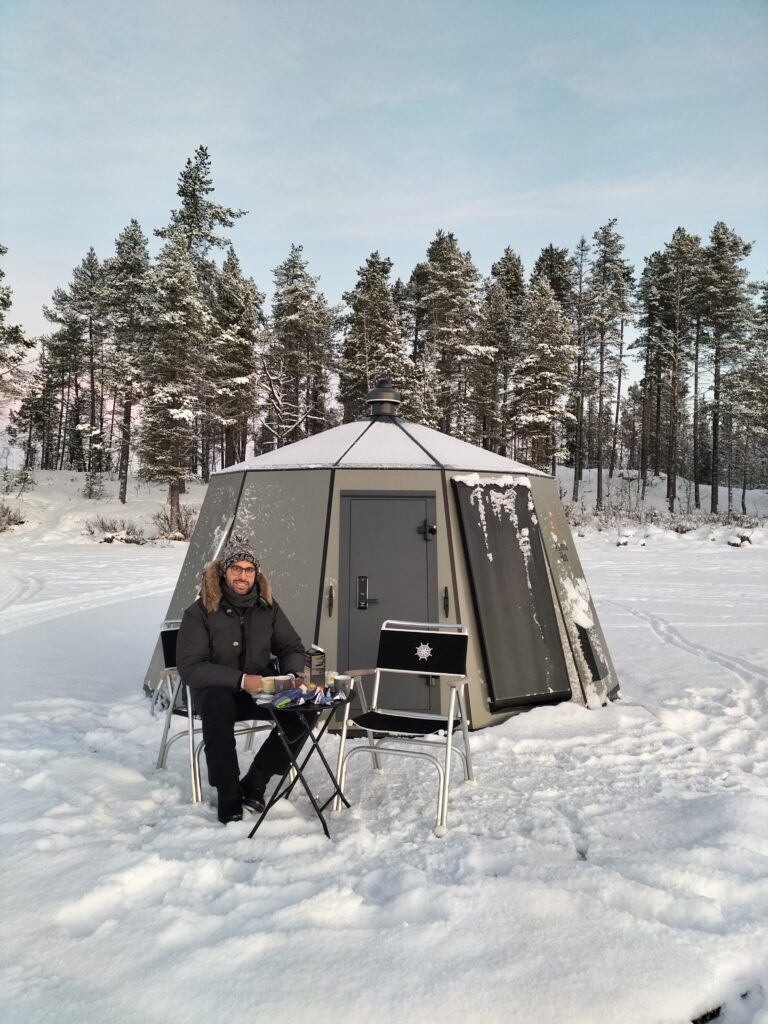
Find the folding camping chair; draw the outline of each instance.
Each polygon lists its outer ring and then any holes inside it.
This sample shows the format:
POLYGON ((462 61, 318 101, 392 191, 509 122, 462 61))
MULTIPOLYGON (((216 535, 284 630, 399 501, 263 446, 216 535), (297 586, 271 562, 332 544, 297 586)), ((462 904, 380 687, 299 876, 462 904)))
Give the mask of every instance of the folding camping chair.
MULTIPOLYGON (((176 650, 180 621, 170 619, 161 625, 160 635, 164 664, 161 680, 153 696, 153 714, 158 703, 165 707, 165 718, 156 768, 166 768, 169 747, 178 739, 187 736, 189 762, 193 804, 202 800, 200 757, 204 745, 202 739, 196 743, 195 738, 202 730, 199 717, 194 713, 191 687, 182 684, 176 665, 176 650), (173 715, 187 718, 187 727, 168 736, 173 715)), ((255 722, 237 725, 234 731, 235 735, 247 735, 246 750, 251 749, 255 732, 272 729, 271 723, 255 722)))
MULTIPOLYGON (((360 753, 368 753, 372 758, 374 769, 380 769, 380 755, 389 754, 428 759, 438 772, 438 789, 435 834, 442 837, 446 831, 452 753, 456 753, 462 760, 465 780, 473 780, 464 692, 467 683, 466 668, 468 637, 466 629, 460 624, 427 624, 387 620, 382 625, 370 709, 362 686, 357 688, 362 710, 350 712, 347 704, 342 724, 337 772, 339 786, 343 790, 349 759, 360 753), (395 674, 414 676, 439 676, 441 683, 449 686, 448 715, 416 714, 386 707, 387 684, 395 674), (346 751, 347 729, 349 720, 366 732, 367 741, 346 751), (453 745, 454 732, 457 726, 461 727, 464 750, 453 745), (441 739, 427 737, 436 737, 438 733, 445 733, 441 739)), ((340 802, 337 797, 333 809, 338 809, 340 802)), ((360 672, 350 671, 351 676, 360 676, 360 672)))

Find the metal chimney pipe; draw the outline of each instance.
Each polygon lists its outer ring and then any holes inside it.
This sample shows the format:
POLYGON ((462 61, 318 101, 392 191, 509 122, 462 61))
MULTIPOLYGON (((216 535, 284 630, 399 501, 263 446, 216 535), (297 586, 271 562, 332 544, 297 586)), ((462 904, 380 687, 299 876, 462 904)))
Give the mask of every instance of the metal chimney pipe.
POLYGON ((402 395, 394 386, 391 380, 387 378, 382 378, 377 382, 375 387, 370 390, 366 397, 366 401, 369 407, 369 414, 372 419, 381 416, 397 417, 402 395))

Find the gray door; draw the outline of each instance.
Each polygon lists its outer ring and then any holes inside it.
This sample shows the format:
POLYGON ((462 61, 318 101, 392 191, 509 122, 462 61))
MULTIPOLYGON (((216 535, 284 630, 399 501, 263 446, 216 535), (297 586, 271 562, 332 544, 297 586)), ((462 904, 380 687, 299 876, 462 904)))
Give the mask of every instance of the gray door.
MULTIPOLYGON (((435 527, 435 494, 341 494, 340 662, 349 668, 364 668, 375 666, 381 624, 386 618, 435 623, 438 614, 435 527)), ((403 710, 439 712, 439 690, 427 677, 403 676, 395 685, 395 706, 403 710)))

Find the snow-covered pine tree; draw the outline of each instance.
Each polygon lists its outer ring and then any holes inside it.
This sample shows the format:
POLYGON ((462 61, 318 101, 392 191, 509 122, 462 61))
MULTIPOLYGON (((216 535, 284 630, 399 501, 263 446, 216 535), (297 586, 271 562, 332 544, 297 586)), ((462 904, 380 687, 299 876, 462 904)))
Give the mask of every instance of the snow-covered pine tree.
POLYGON ((586 459, 585 433, 585 418, 586 404, 593 390, 594 380, 589 342, 588 324, 590 319, 591 297, 588 285, 590 246, 585 237, 581 236, 574 252, 574 287, 572 321, 574 341, 577 349, 572 391, 572 402, 575 423, 573 437, 573 462, 574 470, 572 500, 574 504, 578 501, 580 484, 586 459))
POLYGON ((766 487, 768 483, 768 281, 758 285, 754 325, 749 348, 741 372, 743 384, 739 417, 742 437, 741 454, 742 478, 741 509, 743 514, 747 515, 746 492, 749 487, 766 487))
POLYGON ((482 286, 478 320, 478 337, 484 348, 484 354, 476 359, 471 368, 471 384, 473 399, 473 409, 477 418, 477 435, 475 441, 488 450, 505 454, 508 422, 506 394, 508 377, 502 370, 501 365, 507 366, 505 355, 512 346, 512 332, 509 303, 502 286, 492 279, 486 279, 482 286))
POLYGON ((577 273, 577 265, 575 257, 570 254, 567 248, 558 248, 551 243, 542 249, 535 263, 531 273, 531 285, 542 279, 547 280, 563 311, 568 317, 572 316, 575 300, 577 273))
POLYGON ((400 408, 402 414, 413 421, 435 429, 440 424, 440 410, 438 402, 439 381, 435 350, 429 339, 426 327, 428 316, 428 307, 424 300, 428 284, 429 269, 427 262, 419 262, 414 269, 406 286, 398 279, 393 290, 393 296, 398 314, 401 332, 413 363, 414 370, 411 385, 400 408))
POLYGON ((375 251, 358 270, 358 279, 354 288, 342 296, 350 311, 345 319, 345 331, 339 362, 339 399, 342 405, 344 422, 350 422, 366 414, 365 396, 381 377, 389 378, 400 391, 406 406, 414 368, 401 334, 398 314, 389 280, 392 262, 375 251))
POLYGON ((664 306, 662 281, 666 272, 663 254, 658 251, 645 258, 645 265, 638 284, 637 301, 639 334, 632 346, 644 364, 641 381, 642 407, 639 464, 641 483, 641 499, 645 496, 650 467, 656 476, 659 472, 661 461, 661 426, 662 388, 664 376, 664 306))
MULTIPOLYGON (((530 279, 531 285, 542 278, 548 281, 563 311, 568 318, 573 330, 574 338, 578 336, 575 322, 577 267, 576 261, 566 248, 561 248, 550 243, 542 249, 533 267, 530 279)), ((576 445, 576 407, 575 394, 572 390, 569 396, 569 405, 572 415, 563 423, 564 441, 567 451, 567 458, 573 462, 576 445)), ((573 377, 577 377, 578 365, 578 352, 573 369, 573 377)))
POLYGON ((259 365, 257 345, 265 324, 263 309, 264 296, 257 288, 253 280, 244 276, 237 256, 230 246, 221 271, 216 274, 213 305, 214 331, 211 357, 208 361, 212 417, 221 430, 221 466, 230 466, 245 459, 250 422, 257 408, 259 379, 259 365))
POLYGON ((541 277, 531 285, 522 307, 520 327, 521 343, 520 359, 516 368, 511 400, 511 421, 517 441, 517 455, 541 470, 554 473, 556 459, 565 453, 558 441, 558 430, 563 421, 572 415, 566 411, 566 397, 576 353, 570 324, 546 279, 541 277))
POLYGON ((468 407, 468 371, 476 339, 479 273, 471 260, 471 255, 460 250, 456 238, 452 233, 439 230, 427 251, 426 272, 423 292, 419 300, 419 314, 423 318, 426 349, 433 353, 436 361, 439 386, 440 430, 463 438, 468 435, 472 412, 468 407))
POLYGON ((88 472, 100 473, 108 467, 109 453, 105 451, 104 434, 104 410, 105 406, 104 385, 105 345, 107 340, 105 278, 104 267, 92 246, 81 262, 73 271, 72 280, 66 290, 59 288, 55 290, 49 307, 44 307, 44 314, 48 320, 65 328, 65 337, 72 352, 81 351, 86 364, 75 372, 75 408, 87 408, 88 425, 85 467, 88 472), (86 383, 84 389, 79 378, 85 376, 86 383), (82 346, 75 338, 79 329, 82 346))
POLYGON ((720 427, 721 423, 722 377, 739 359, 745 348, 753 314, 749 293, 748 272, 742 265, 752 249, 751 243, 747 243, 723 222, 717 222, 711 233, 709 243, 704 249, 702 280, 704 287, 704 316, 713 374, 712 425, 711 513, 717 513, 721 463, 720 427))
POLYGON ((326 299, 317 289, 318 279, 309 274, 302 246, 293 244, 287 259, 273 271, 275 285, 272 306, 272 312, 265 363, 270 372, 264 376, 265 395, 269 413, 264 423, 263 445, 281 446, 322 430, 332 423, 330 380, 331 369, 334 364, 335 333, 340 311, 328 306, 326 299))
POLYGON ((398 278, 392 287, 392 298, 397 319, 399 333, 410 354, 413 355, 413 342, 415 331, 415 312, 413 299, 410 286, 398 278))
POLYGON ((179 209, 172 210, 169 224, 164 228, 155 229, 155 235, 165 240, 181 238, 188 250, 193 256, 198 274, 205 278, 205 262, 211 248, 228 248, 231 243, 228 237, 218 233, 221 228, 230 229, 237 220, 249 211, 226 207, 213 201, 209 198, 214 191, 210 158, 207 147, 201 145, 196 150, 193 157, 188 159, 178 178, 177 194, 181 202, 179 209))
POLYGON ((688 234, 683 228, 677 228, 665 248, 661 262, 661 277, 659 284, 661 295, 661 357, 666 365, 665 379, 667 404, 665 459, 667 478, 667 497, 670 512, 674 512, 677 493, 677 477, 679 472, 680 426, 685 414, 684 401, 686 392, 687 366, 694 344, 698 283, 700 271, 701 251, 700 237, 688 234))
MULTIPOLYGON (((156 236, 168 240, 177 239, 186 247, 193 260, 201 291, 212 312, 215 302, 217 267, 209 255, 212 249, 227 248, 231 243, 229 237, 220 230, 231 228, 247 211, 224 206, 211 199, 214 189, 210 157, 207 147, 201 145, 187 162, 178 179, 177 194, 181 202, 178 209, 172 210, 169 224, 164 228, 155 229, 156 236)), ((205 481, 209 477, 216 432, 220 429, 213 406, 214 388, 206 388, 200 396, 198 421, 199 447, 194 455, 193 468, 199 467, 205 481)), ((215 367, 206 365, 215 350, 213 335, 205 338, 199 352, 201 381, 212 380, 216 374, 215 367)), ((214 319, 209 317, 209 324, 213 330, 214 319)))
MULTIPOLYGON (((0 397, 9 398, 17 398, 21 394, 23 382, 22 364, 30 349, 34 346, 34 342, 26 338, 21 326, 8 323, 7 317, 12 305, 12 289, 3 283, 6 271, 0 266, 0 397)), ((8 253, 7 247, 0 243, 0 259, 8 253)))
POLYGON ((168 489, 170 532, 178 532, 180 509, 180 480, 192 478, 201 380, 200 354, 205 341, 211 334, 211 316, 208 304, 202 292, 193 258, 182 237, 169 239, 159 254, 154 272, 154 293, 152 307, 153 327, 144 370, 145 388, 142 423, 139 435, 140 473, 145 479, 167 483, 168 489))
POLYGON ((120 448, 118 464, 119 499, 122 504, 126 503, 128 472, 130 463, 132 419, 135 402, 141 395, 143 387, 142 371, 147 365, 147 349, 150 331, 150 307, 152 299, 152 281, 148 242, 137 220, 132 219, 115 241, 115 255, 105 262, 105 299, 108 322, 112 338, 112 349, 109 362, 109 374, 113 390, 113 402, 122 406, 120 429, 120 448))
POLYGON ((632 275, 628 273, 628 265, 622 256, 624 248, 623 239, 616 230, 616 218, 611 219, 594 233, 589 280, 590 311, 588 323, 591 343, 596 354, 597 371, 596 392, 597 400, 595 446, 595 464, 597 472, 596 510, 603 508, 603 485, 602 472, 605 464, 606 414, 611 399, 612 383, 620 366, 624 326, 631 316, 630 300, 632 275))
MULTIPOLYGON (((491 444, 492 449, 506 455, 514 450, 514 432, 509 420, 510 398, 516 366, 519 362, 521 341, 520 329, 523 303, 526 295, 525 274, 520 256, 507 245, 500 259, 492 264, 490 278, 485 284, 480 315, 480 337, 483 344, 494 350, 491 373, 487 382, 491 399, 489 411, 494 407, 497 420, 495 443, 491 444)), ((481 385, 480 390, 488 394, 488 390, 481 385)), ((480 359, 481 367, 488 362, 480 359)))

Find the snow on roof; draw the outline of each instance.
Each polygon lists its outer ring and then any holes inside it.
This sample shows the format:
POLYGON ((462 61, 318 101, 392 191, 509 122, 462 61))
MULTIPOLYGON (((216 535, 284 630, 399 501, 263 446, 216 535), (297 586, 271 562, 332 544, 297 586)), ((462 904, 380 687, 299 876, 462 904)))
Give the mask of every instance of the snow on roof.
POLYGON ((436 467, 435 461, 413 441, 407 433, 391 420, 373 420, 360 438, 338 463, 341 468, 376 466, 411 468, 436 467))
POLYGON ((372 420, 362 420, 336 427, 258 456, 250 456, 244 461, 220 472, 258 470, 343 467, 348 468, 441 468, 466 471, 545 475, 529 467, 427 427, 394 418, 383 418, 372 420))
POLYGON ((458 470, 471 470, 489 472, 525 473, 531 475, 546 475, 532 468, 510 459, 422 425, 404 422, 402 427, 416 442, 428 450, 444 468, 458 470))
POLYGON ((254 469, 318 468, 334 466, 338 460, 370 425, 370 421, 357 421, 336 427, 258 456, 249 455, 243 462, 227 468, 221 472, 233 472, 254 469))

